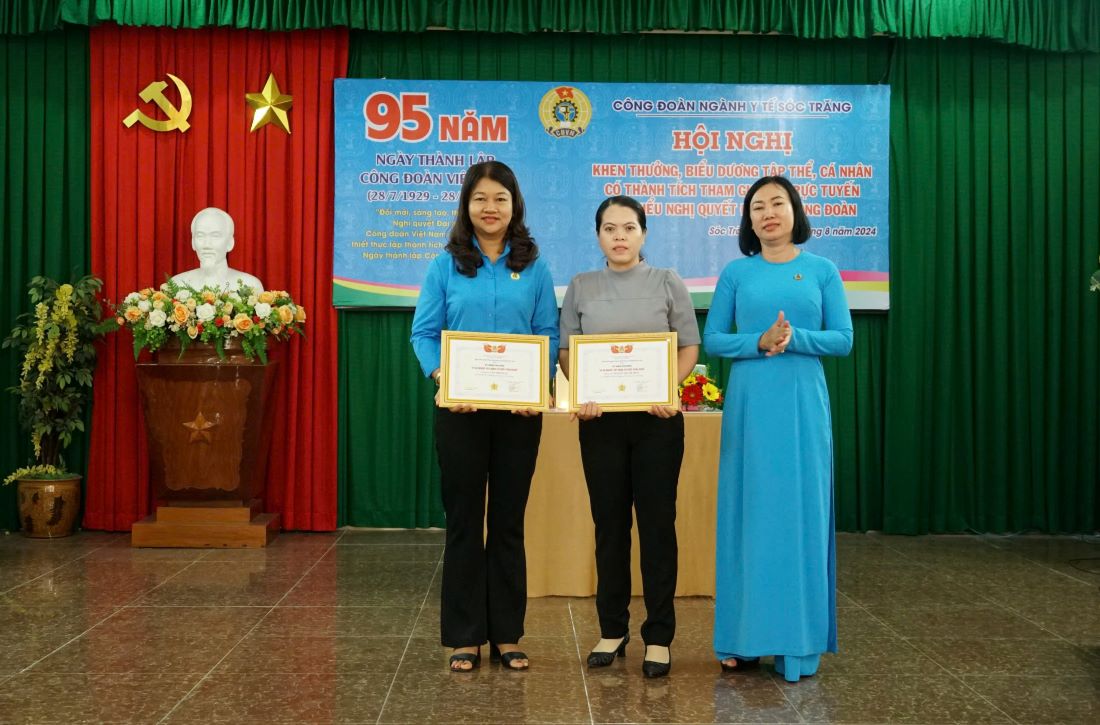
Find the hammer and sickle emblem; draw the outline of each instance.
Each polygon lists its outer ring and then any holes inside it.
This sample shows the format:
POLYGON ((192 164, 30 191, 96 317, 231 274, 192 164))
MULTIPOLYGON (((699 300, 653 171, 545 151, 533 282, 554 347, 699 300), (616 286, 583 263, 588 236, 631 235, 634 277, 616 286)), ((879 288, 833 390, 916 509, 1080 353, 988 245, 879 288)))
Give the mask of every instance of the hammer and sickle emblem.
POLYGON ((146 115, 139 109, 135 109, 123 120, 123 124, 128 128, 133 126, 137 122, 154 131, 163 132, 177 129, 181 132, 188 130, 190 126, 187 120, 192 108, 192 98, 189 90, 185 83, 177 77, 171 74, 166 75, 174 83, 180 95, 182 105, 178 109, 165 97, 164 91, 167 87, 167 83, 163 81, 156 81, 151 83, 140 92, 139 96, 145 103, 154 102, 168 118, 167 120, 156 120, 146 115))

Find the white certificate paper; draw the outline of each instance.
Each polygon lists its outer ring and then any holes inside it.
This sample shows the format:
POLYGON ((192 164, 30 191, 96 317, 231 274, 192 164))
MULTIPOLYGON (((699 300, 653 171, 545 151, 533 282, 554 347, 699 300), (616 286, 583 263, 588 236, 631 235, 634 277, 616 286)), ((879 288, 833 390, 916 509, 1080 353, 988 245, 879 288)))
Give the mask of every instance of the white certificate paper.
POLYGON ((646 410, 655 405, 679 408, 675 372, 677 345, 676 332, 617 335, 575 335, 570 338, 570 371, 571 389, 569 405, 571 411, 577 410, 584 402, 596 402, 606 411, 646 410))
POLYGON ((443 331, 439 406, 444 407, 465 404, 479 408, 511 410, 529 408, 539 410, 549 410, 549 337, 533 335, 513 335, 443 331))

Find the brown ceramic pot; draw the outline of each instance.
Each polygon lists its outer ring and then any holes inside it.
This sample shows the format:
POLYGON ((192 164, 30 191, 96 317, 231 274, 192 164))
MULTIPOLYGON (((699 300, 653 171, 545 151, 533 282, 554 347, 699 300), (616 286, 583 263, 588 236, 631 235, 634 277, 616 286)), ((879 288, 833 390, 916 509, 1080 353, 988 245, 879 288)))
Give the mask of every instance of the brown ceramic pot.
POLYGON ((80 503, 81 477, 78 475, 68 479, 54 480, 18 480, 19 513, 23 535, 34 538, 58 538, 72 535, 80 503))

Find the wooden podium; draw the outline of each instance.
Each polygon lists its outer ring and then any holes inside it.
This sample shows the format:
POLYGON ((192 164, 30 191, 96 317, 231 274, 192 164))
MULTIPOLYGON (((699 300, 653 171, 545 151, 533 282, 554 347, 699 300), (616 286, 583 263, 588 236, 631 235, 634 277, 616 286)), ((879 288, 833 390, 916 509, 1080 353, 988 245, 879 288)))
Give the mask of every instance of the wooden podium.
POLYGON ((254 548, 266 546, 279 532, 278 514, 262 513, 267 452, 272 426, 264 416, 274 385, 276 360, 265 364, 247 359, 239 347, 227 348, 225 361, 219 358, 212 346, 195 344, 181 355, 178 347, 166 347, 154 357, 154 362, 137 364, 138 381, 142 399, 150 461, 150 481, 157 512, 132 525, 131 545, 135 547, 203 547, 254 548))

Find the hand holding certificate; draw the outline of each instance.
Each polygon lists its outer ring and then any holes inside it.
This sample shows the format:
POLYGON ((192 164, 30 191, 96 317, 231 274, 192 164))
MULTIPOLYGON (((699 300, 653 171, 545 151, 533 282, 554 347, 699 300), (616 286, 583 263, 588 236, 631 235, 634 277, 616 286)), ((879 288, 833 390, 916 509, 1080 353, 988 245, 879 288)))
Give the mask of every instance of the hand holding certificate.
POLYGON ((440 389, 436 402, 440 407, 471 406, 482 409, 519 410, 530 409, 544 411, 550 408, 549 385, 549 340, 548 336, 458 332, 444 330, 442 334, 440 389))
POLYGON ((571 388, 569 404, 570 411, 577 412, 585 402, 597 403, 602 411, 649 411, 655 406, 679 409, 675 374, 677 361, 677 336, 675 332, 639 333, 612 335, 571 335, 569 358, 571 388))

